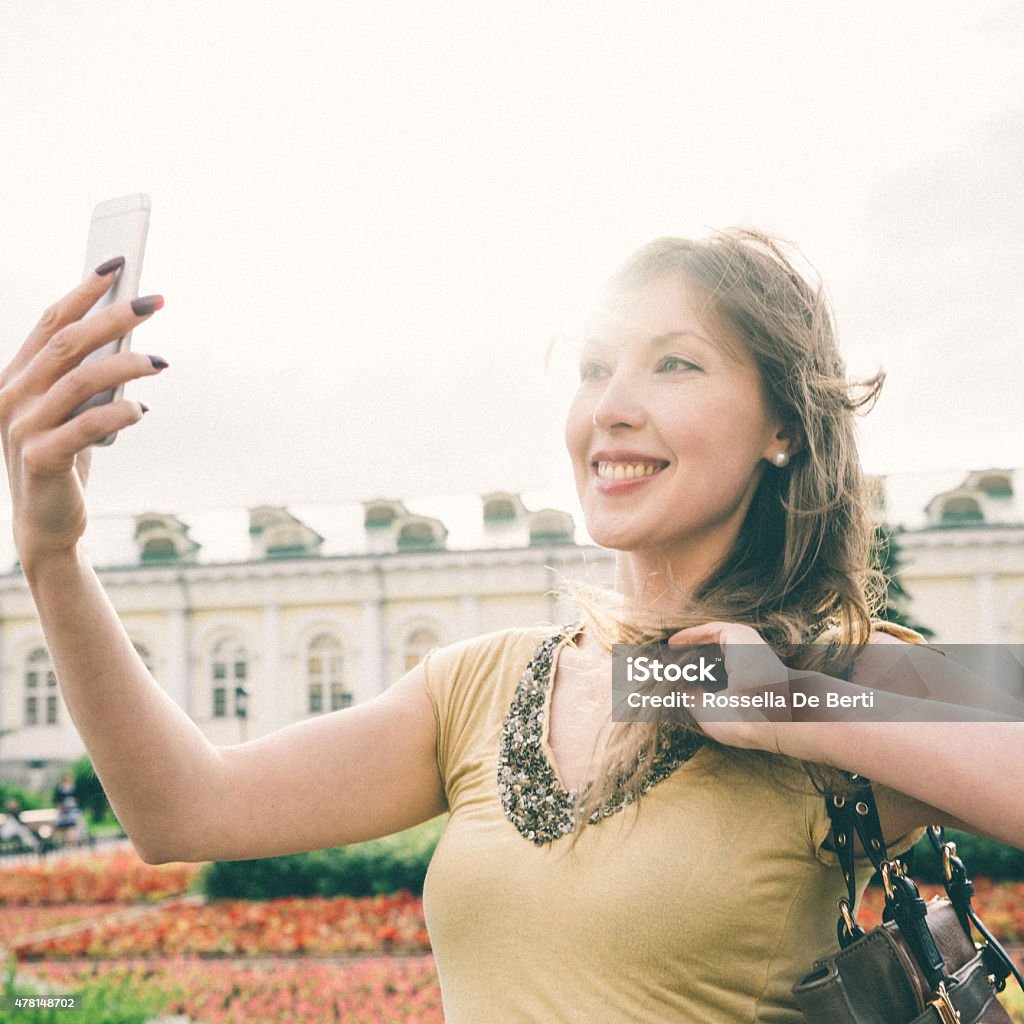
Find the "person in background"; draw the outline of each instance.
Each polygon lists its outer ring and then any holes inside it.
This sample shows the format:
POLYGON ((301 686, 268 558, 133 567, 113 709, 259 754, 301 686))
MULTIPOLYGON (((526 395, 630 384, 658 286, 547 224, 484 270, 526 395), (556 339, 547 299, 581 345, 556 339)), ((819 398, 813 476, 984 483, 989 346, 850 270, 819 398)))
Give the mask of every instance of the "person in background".
POLYGON ((21 819, 21 804, 18 799, 12 797, 6 801, 6 812, 3 820, 0 824, 0 843, 15 842, 22 847, 38 852, 40 848, 40 840, 32 830, 21 819))

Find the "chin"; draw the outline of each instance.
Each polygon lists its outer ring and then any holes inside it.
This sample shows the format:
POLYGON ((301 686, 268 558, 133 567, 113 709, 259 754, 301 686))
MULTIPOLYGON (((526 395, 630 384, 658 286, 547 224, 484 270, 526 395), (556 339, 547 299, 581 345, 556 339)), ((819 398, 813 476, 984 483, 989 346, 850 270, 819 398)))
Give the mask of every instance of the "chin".
POLYGON ((635 551, 651 546, 649 536, 640 534, 632 524, 594 523, 586 522, 587 533, 596 545, 603 548, 616 551, 627 552, 635 551))

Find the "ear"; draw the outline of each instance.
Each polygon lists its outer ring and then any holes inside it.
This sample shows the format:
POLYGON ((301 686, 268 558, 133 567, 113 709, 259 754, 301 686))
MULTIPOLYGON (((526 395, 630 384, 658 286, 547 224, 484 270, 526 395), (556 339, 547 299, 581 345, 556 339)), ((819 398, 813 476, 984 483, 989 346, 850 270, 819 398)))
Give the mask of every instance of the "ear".
POLYGON ((791 425, 779 425, 775 431, 773 437, 766 447, 762 454, 767 461, 779 468, 784 468, 793 456, 802 449, 802 438, 798 429, 791 425))

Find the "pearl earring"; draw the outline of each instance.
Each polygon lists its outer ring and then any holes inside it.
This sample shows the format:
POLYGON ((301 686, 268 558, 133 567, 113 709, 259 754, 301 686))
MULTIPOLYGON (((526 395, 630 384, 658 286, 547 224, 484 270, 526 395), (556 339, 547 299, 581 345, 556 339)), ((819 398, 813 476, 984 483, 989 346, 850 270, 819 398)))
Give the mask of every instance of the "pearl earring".
POLYGON ((785 451, 779 451, 772 457, 772 461, 775 466, 781 469, 787 466, 790 460, 789 454, 785 451))

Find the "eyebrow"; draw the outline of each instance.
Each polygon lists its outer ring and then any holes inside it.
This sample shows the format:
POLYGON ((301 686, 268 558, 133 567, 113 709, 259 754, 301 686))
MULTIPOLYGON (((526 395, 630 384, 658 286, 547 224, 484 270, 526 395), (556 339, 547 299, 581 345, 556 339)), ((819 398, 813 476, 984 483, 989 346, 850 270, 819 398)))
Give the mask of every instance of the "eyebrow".
POLYGON ((742 361, 734 347, 704 333, 694 328, 686 328, 681 330, 673 331, 651 337, 648 341, 649 346, 667 347, 677 339, 691 337, 698 339, 726 357, 738 362, 742 361))
MULTIPOLYGON (((737 355, 730 346, 722 343, 694 328, 687 328, 654 335, 647 339, 647 345, 652 348, 668 348, 677 340, 687 338, 696 338, 723 355, 737 361, 737 355)), ((607 340, 599 336, 587 336, 582 347, 583 352, 603 349, 609 344, 607 340)))
POLYGON ((707 343, 713 346, 718 347, 713 340, 697 330, 688 328, 653 336, 648 340, 648 344, 663 347, 667 346, 677 339, 687 337, 694 337, 707 343))

